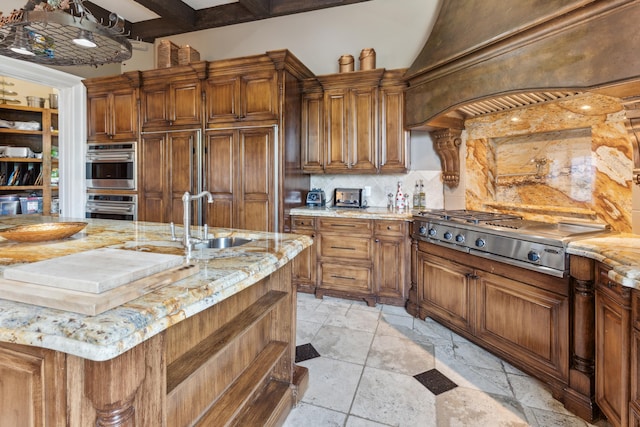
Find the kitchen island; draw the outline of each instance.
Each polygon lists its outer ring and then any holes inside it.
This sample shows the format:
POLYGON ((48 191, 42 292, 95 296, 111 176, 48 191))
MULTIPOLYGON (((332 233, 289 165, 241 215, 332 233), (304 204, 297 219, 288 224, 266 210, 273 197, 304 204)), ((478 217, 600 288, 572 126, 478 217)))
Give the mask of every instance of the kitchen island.
MULTIPOLYGON (((295 366, 295 287, 291 286, 290 260, 312 243, 306 236, 214 228, 208 233, 216 237, 232 236, 252 239, 249 243, 234 248, 195 250, 188 262, 199 266, 199 272, 102 313, 91 316, 24 303, 0 299, 0 392, 3 397, 0 407, 0 425, 84 426, 88 425, 145 426, 211 425, 212 416, 220 426, 227 422, 237 422, 243 425, 276 425, 283 420, 307 381, 305 370, 295 366)), ((172 241, 168 224, 87 219, 88 227, 68 239, 38 243, 18 243, 0 240, 0 269, 102 248, 180 255, 185 255, 180 242, 172 241)), ((3 217, 0 228, 29 223, 65 221, 57 218, 34 216, 3 217)))

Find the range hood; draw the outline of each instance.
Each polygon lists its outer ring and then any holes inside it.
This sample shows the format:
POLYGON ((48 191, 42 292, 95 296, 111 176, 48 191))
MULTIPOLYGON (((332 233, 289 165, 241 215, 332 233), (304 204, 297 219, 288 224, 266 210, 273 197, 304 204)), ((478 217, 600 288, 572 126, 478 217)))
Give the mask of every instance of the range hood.
POLYGON ((405 125, 411 129, 430 130, 443 165, 445 184, 457 186, 458 162, 457 150, 465 120, 472 117, 572 97, 588 91, 620 98, 627 109, 628 127, 634 146, 634 167, 640 169, 639 139, 640 134, 640 35, 636 27, 640 19, 640 2, 632 0, 521 0, 514 2, 499 0, 444 0, 431 34, 421 52, 405 75, 409 83, 406 95, 405 125))

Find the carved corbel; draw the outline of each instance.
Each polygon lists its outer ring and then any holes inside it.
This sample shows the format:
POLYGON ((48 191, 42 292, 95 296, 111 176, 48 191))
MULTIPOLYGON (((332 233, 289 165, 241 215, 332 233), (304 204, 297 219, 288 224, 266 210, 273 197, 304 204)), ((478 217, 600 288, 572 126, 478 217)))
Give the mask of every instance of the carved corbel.
POLYGON ((461 144, 461 129, 448 128, 430 132, 435 149, 440 158, 443 172, 443 183, 452 188, 458 187, 460 175, 459 148, 461 144))
POLYGON ((633 152, 633 181, 636 185, 640 185, 640 97, 632 97, 623 99, 623 104, 626 114, 626 128, 631 140, 633 152))

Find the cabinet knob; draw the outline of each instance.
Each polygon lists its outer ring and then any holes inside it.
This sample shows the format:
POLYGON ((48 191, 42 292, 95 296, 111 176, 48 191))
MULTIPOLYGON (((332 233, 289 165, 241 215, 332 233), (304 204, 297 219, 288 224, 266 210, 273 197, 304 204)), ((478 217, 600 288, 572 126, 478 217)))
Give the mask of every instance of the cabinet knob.
POLYGON ((609 280, 607 283, 607 287, 611 289, 615 288, 616 286, 615 282, 609 280))
POLYGON ((387 226, 387 230, 391 230, 392 229, 391 226, 387 226))
POLYGON ((379 239, 375 239, 375 242, 378 243, 381 241, 379 239))

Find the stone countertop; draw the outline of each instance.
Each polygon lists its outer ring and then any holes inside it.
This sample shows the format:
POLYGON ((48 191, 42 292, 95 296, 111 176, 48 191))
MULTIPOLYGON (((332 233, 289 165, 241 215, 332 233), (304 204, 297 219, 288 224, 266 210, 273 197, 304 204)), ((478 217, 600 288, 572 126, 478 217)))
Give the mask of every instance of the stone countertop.
POLYGON ((386 220, 392 220, 411 221, 414 212, 410 210, 403 210, 401 211, 391 210, 385 207, 369 207, 360 209, 352 208, 318 207, 309 207, 304 206, 289 210, 291 215, 312 216, 335 217, 369 219, 386 220))
POLYGON ((616 281, 624 286, 633 288, 640 289, 640 235, 627 233, 620 233, 607 236, 582 239, 569 243, 567 249, 567 253, 592 259, 601 262, 611 268, 608 274, 610 279, 616 281))
MULTIPOLYGON (((250 238, 252 242, 234 248, 200 251, 194 250, 191 261, 199 265, 200 271, 194 275, 161 288, 106 312, 92 316, 0 299, 0 341, 46 348, 97 361, 107 360, 116 357, 158 333, 248 287, 280 268, 311 244, 312 240, 307 236, 217 228, 209 228, 209 237, 221 237, 232 236, 250 238)), ((90 219, 81 219, 89 225, 81 232, 67 239, 38 243, 17 243, 0 238, 0 272, 10 266, 39 261, 103 247, 179 255, 186 255, 180 243, 171 241, 168 224, 90 219)), ((77 219, 34 216, 0 217, 0 228, 39 222, 78 221, 77 219)), ((193 226, 192 235, 197 236, 201 229, 193 226)), ((180 237, 183 227, 176 227, 176 232, 180 237)))

